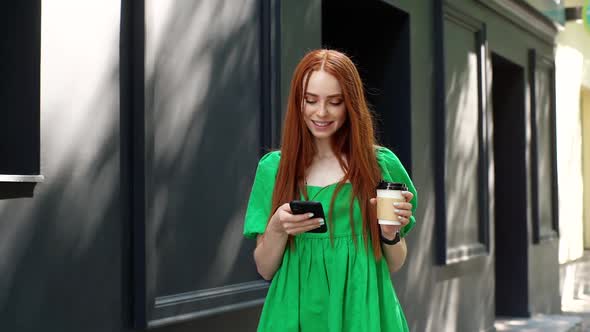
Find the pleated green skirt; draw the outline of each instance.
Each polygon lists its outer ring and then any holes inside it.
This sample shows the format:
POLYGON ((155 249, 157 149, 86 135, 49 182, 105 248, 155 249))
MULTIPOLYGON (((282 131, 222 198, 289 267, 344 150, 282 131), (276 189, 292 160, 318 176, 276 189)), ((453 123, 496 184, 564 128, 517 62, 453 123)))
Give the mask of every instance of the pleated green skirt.
MULTIPOLYGON (((393 287, 385 258, 376 262, 371 246, 365 247, 362 234, 362 221, 358 204, 353 206, 355 236, 350 226, 348 208, 352 185, 347 184, 342 188, 335 203, 334 220, 329 221, 328 226, 333 227, 334 239, 332 244, 328 233, 322 234, 307 233, 296 236, 294 248, 285 250, 283 260, 270 285, 259 323, 258 331, 342 332, 347 331, 363 332, 390 331, 396 332, 408 331, 407 324, 393 287)), ((329 204, 336 185, 324 187, 308 186, 309 196, 322 202, 327 216, 329 204)))

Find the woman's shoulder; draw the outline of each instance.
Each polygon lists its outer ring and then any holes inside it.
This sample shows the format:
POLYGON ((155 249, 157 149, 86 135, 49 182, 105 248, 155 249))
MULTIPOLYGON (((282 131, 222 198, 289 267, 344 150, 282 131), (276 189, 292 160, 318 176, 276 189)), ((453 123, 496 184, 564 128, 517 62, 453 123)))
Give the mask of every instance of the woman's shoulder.
POLYGON ((386 147, 375 145, 375 149, 376 157, 379 163, 383 163, 396 164, 400 162, 398 157, 397 157, 393 151, 386 147))
POLYGON ((280 150, 275 150, 267 153, 259 159, 258 167, 267 170, 274 170, 278 169, 279 164, 280 160, 281 152, 280 150))

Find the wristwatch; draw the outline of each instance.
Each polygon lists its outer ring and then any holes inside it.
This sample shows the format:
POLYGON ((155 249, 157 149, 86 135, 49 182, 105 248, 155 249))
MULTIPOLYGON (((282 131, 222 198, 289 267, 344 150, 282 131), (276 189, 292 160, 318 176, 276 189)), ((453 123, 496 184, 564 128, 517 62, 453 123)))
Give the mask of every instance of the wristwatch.
POLYGON ((381 242, 388 245, 394 245, 401 241, 400 233, 398 232, 396 232, 396 236, 392 239, 390 240, 384 237, 382 233, 380 234, 381 242))

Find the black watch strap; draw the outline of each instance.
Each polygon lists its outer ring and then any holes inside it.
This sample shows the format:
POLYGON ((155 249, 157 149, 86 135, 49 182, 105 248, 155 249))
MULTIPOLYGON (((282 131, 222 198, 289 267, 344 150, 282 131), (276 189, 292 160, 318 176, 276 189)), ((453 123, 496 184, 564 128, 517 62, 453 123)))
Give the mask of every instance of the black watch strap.
POLYGON ((398 232, 396 232, 396 236, 392 239, 390 240, 384 237, 382 233, 380 234, 381 242, 388 245, 394 245, 401 241, 400 233, 398 232))

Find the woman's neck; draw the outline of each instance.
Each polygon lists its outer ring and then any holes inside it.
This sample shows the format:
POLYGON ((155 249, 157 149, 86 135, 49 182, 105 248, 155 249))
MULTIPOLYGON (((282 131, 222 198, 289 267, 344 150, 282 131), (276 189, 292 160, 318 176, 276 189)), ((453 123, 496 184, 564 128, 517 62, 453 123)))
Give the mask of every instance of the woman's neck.
POLYGON ((320 159, 328 158, 333 157, 335 156, 331 143, 329 139, 324 139, 320 140, 316 139, 315 143, 316 147, 316 157, 320 159))

